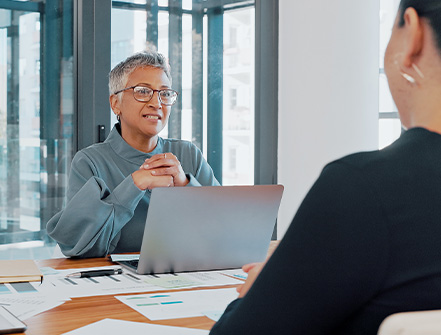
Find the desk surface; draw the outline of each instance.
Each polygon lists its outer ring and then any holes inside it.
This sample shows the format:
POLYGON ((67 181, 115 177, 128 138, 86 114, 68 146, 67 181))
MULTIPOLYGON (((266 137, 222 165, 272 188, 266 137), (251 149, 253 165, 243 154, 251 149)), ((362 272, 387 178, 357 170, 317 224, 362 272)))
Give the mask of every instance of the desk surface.
MULTIPOLYGON (((215 322, 206 317, 198 317, 155 321, 151 321, 131 308, 116 299, 113 294, 108 296, 98 296, 78 298, 74 298, 55 308, 42 313, 24 321, 28 328, 25 334, 30 335, 36 334, 41 335, 61 334, 81 327, 106 318, 112 318, 130 321, 145 322, 157 324, 203 329, 210 329, 215 322)), ((56 259, 37 261, 39 266, 49 266, 58 269, 63 269, 100 266, 105 266, 113 263, 103 258, 93 258, 91 259, 74 260, 66 259, 56 259)), ((235 286, 222 286, 222 288, 235 286)))
MULTIPOLYGON (((107 296, 96 296, 90 297, 74 298, 55 308, 37 315, 24 321, 28 328, 25 334, 30 335, 39 335, 43 334, 48 335, 56 335, 76 329, 106 318, 111 318, 124 320, 157 324, 202 329, 210 330, 215 322, 206 317, 199 317, 175 319, 155 321, 151 321, 131 308, 119 301, 112 295, 107 296)), ((40 267, 47 266, 57 269, 63 269, 105 266, 113 263, 109 260, 104 258, 93 258, 80 260, 62 259, 55 259, 36 261, 40 267)), ((277 245, 277 241, 272 241, 269 250, 268 255, 272 254, 277 245)), ((235 285, 219 286, 212 288, 220 288, 235 287, 235 285)), ((206 287, 199 289, 209 289, 206 287)), ((194 288, 189 290, 198 290, 194 288)), ((162 292, 168 292, 167 289, 162 292)))

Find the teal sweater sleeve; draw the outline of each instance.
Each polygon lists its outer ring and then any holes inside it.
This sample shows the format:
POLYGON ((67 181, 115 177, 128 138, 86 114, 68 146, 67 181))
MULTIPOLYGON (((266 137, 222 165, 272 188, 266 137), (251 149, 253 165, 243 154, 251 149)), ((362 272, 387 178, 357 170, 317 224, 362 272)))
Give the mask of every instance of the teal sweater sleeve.
POLYGON ((47 226, 48 232, 58 243, 65 256, 103 256, 113 251, 119 240, 121 228, 133 217, 135 207, 146 192, 137 188, 130 174, 117 186, 111 191, 103 178, 97 177, 98 172, 92 162, 84 153, 80 152, 73 159, 70 173, 66 207, 49 221, 47 226))

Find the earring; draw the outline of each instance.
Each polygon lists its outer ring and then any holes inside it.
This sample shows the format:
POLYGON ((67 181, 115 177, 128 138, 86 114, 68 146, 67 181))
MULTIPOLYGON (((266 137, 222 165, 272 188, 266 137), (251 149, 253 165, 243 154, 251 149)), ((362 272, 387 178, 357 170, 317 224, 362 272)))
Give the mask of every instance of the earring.
POLYGON ((412 63, 412 66, 415 71, 421 78, 422 79, 424 79, 424 76, 422 72, 417 66, 416 64, 412 63))
POLYGON ((404 79, 406 79, 409 83, 414 84, 416 83, 416 80, 410 75, 401 71, 400 72, 400 73, 404 79))
POLYGON ((120 114, 118 113, 119 114, 115 114, 118 122, 120 122, 120 114))

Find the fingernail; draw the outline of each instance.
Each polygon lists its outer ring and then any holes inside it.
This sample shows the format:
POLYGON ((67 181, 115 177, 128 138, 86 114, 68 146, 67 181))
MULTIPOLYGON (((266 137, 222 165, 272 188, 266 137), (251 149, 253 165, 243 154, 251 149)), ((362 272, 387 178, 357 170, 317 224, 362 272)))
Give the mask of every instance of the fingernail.
POLYGON ((149 164, 145 164, 144 163, 143 168, 146 168, 146 170, 149 166, 149 164))
POLYGON ((156 174, 156 171, 152 170, 154 171, 151 171, 152 176, 153 175, 156 174))

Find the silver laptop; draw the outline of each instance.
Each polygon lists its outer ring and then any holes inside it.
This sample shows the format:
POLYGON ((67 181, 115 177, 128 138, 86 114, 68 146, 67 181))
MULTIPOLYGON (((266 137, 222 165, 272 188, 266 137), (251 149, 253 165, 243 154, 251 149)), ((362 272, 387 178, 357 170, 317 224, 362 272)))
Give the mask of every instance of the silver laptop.
MULTIPOLYGON (((238 268, 247 263, 262 261, 265 259, 275 224, 284 187, 280 185, 256 185, 254 186, 216 186, 159 188, 153 189, 146 222, 139 260, 136 271, 141 274, 169 273, 234 268, 238 268)), ((124 266, 128 263, 119 262, 124 266)), ((132 263, 132 267, 137 265, 132 263)))

